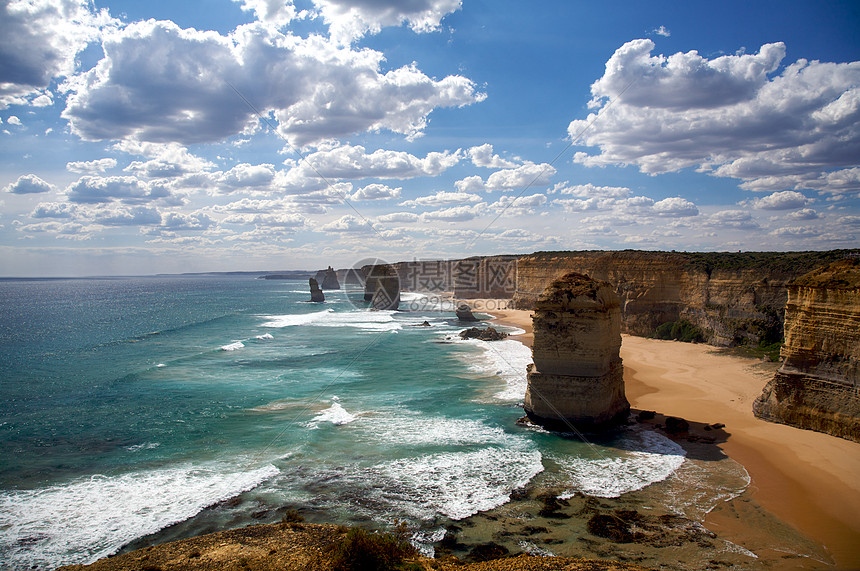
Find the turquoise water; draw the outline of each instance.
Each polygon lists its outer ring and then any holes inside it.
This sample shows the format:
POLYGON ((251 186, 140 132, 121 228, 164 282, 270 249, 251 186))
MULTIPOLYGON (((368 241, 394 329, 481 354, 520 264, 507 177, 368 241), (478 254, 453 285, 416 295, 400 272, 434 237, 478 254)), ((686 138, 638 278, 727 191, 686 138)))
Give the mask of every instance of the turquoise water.
POLYGON ((306 281, 257 280, 247 277, 171 277, 98 280, 0 281, 0 446, 0 559, 12 568, 88 562, 155 534, 167 539, 277 519, 283 507, 297 508, 319 521, 394 523, 405 520, 412 529, 432 534, 439 526, 507 503, 511 493, 551 467, 554 481, 569 491, 612 498, 668 478, 684 461, 683 449, 657 433, 626 433, 598 446, 518 427, 529 350, 514 340, 488 343, 455 339, 460 327, 452 314, 429 307, 422 311, 374 312, 355 306, 342 291, 328 292, 325 304, 310 304, 306 281))

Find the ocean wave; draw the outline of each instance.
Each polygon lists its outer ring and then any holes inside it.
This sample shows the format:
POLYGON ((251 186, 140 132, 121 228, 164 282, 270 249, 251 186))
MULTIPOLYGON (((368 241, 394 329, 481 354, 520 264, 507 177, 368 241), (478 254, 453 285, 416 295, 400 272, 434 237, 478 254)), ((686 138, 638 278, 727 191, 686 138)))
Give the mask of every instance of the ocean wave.
POLYGON ((244 343, 241 341, 237 341, 220 347, 221 351, 233 351, 241 349, 245 347, 244 343))
POLYGON ((318 427, 319 423, 324 422, 329 422, 334 425, 337 426, 348 424, 356 420, 358 416, 348 412, 337 402, 333 402, 332 406, 317 414, 311 421, 314 427, 318 427))
POLYGON ((562 471, 567 474, 572 491, 561 496, 568 499, 578 492, 591 496, 609 498, 617 497, 667 479, 684 463, 686 453, 682 447, 665 436, 650 430, 630 430, 615 447, 600 458, 591 458, 553 454, 552 459, 558 463, 562 471))
POLYGON ((295 315, 267 316, 268 321, 260 325, 264 327, 279 328, 301 325, 308 325, 318 327, 352 327, 361 329, 365 331, 392 331, 401 329, 402 325, 394 319, 395 311, 377 311, 359 310, 343 312, 335 312, 333 308, 322 311, 307 314, 295 315))
POLYGON ((270 464, 248 472, 227 470, 221 465, 197 466, 187 464, 150 471, 113 476, 96 475, 65 484, 32 490, 13 491, 0 493, 0 557, 14 568, 49 567, 70 564, 88 563, 111 554, 134 539, 148 535, 193 516, 205 508, 251 489, 280 472, 270 464))
POLYGON ((274 339, 274 336, 269 333, 265 333, 265 334, 254 336, 258 340, 270 340, 274 339))
POLYGON ((474 373, 487 376, 496 376, 502 379, 505 384, 503 388, 493 394, 493 398, 502 401, 519 402, 524 398, 527 386, 526 366, 532 362, 531 348, 518 341, 510 339, 488 342, 474 339, 464 340, 457 338, 455 342, 471 345, 481 350, 480 355, 471 354, 461 355, 461 358, 468 361, 468 369, 474 373))
POLYGON ((380 442, 388 442, 401 446, 443 446, 477 444, 506 444, 518 439, 514 436, 506 433, 500 428, 491 426, 479 420, 453 418, 441 416, 432 416, 410 411, 385 411, 379 414, 366 416, 362 423, 362 431, 368 432, 368 437, 380 442))
POLYGON ((511 448, 489 447, 474 451, 442 453, 392 461, 369 469, 366 474, 377 476, 374 484, 366 493, 417 519, 430 520, 440 514, 458 520, 508 503, 512 490, 526 485, 532 478, 543 470, 540 452, 517 446, 511 448))

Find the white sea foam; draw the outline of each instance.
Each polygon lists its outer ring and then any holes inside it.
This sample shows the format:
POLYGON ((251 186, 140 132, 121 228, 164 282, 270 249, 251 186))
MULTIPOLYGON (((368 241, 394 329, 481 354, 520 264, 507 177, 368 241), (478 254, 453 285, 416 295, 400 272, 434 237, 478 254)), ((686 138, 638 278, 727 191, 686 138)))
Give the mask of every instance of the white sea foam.
POLYGON ((394 319, 395 311, 371 311, 359 310, 343 312, 335 312, 332 308, 322 311, 313 313, 298 315, 266 316, 269 321, 262 323, 262 327, 280 328, 299 325, 309 325, 319 327, 352 327, 367 331, 392 331, 401 329, 402 325, 394 319))
POLYGON ((511 442, 515 437, 504 432, 501 428, 490 426, 479 420, 450 418, 441 416, 429 416, 410 411, 394 411, 365 417, 362 423, 362 430, 368 432, 368 436, 379 442, 389 442, 402 446, 487 444, 505 444, 511 442))
POLYGON ((483 353, 478 355, 470 354, 462 356, 469 361, 468 367, 472 372, 483 375, 500 377, 505 383, 504 388, 493 395, 497 400, 517 402, 522 401, 525 395, 527 385, 526 366, 533 361, 530 348, 518 341, 510 339, 505 340, 488 342, 477 340, 458 341, 470 344, 480 349, 483 353))
POLYGON ((220 349, 224 351, 233 351, 241 349, 245 347, 244 343, 240 341, 237 341, 223 346, 222 345, 220 349))
POLYGON ((294 314, 270 316, 265 317, 269 320, 261 325, 262 327, 279 328, 301 325, 306 325, 322 319, 326 315, 335 312, 331 308, 322 311, 304 314, 294 314))
POLYGON ((126 451, 127 450, 131 452, 136 452, 142 450, 148 450, 156 448, 160 446, 160 443, 156 442, 148 442, 126 447, 126 451))
POLYGON ((244 472, 218 465, 200 466, 185 464, 153 471, 130 473, 118 476, 95 476, 41 489, 5 492, 0 495, 0 557, 13 568, 37 567, 48 568, 66 564, 88 563, 115 552, 128 542, 192 517, 206 507, 251 489, 280 472, 272 464, 244 472))
POLYGON ((255 337, 256 339, 261 340, 271 340, 275 338, 269 333, 264 333, 266 334, 259 335, 255 337))
POLYGON ((572 491, 562 496, 569 499, 576 491, 591 496, 610 498, 644 488, 652 484, 666 479, 684 463, 686 453, 679 445, 659 433, 648 430, 633 430, 628 433, 615 449, 607 450, 602 458, 585 458, 574 456, 553 455, 553 458, 569 476, 572 491))
POLYGON ((155 366, 158 368, 162 368, 166 367, 166 364, 162 363, 160 363, 155 366))
POLYGON ((348 412, 337 402, 333 402, 332 406, 322 411, 310 421, 317 427, 321 422, 329 422, 334 425, 337 426, 348 424, 356 420, 359 417, 348 412))
POLYGON ((491 447, 465 452, 442 453, 392 461, 369 469, 363 474, 377 476, 372 486, 367 490, 367 494, 377 500, 393 504, 398 509, 417 519, 427 520, 441 514, 456 520, 508 503, 512 490, 526 485, 534 476, 543 470, 540 452, 519 446, 507 447, 491 447))

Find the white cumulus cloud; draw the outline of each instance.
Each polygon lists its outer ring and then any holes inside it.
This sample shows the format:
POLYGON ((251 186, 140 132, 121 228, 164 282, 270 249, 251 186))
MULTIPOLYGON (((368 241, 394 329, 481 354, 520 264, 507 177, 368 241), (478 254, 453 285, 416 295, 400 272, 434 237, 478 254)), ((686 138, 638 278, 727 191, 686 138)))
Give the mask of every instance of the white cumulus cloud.
POLYGON ((592 106, 608 112, 571 122, 568 130, 572 137, 594 121, 579 143, 600 149, 597 154, 577 152, 574 160, 587 165, 634 164, 643 172, 653 174, 693 167, 718 176, 742 179, 742 187, 751 190, 813 189, 832 193, 860 187, 860 173, 855 172, 860 154, 860 62, 839 63, 799 60, 778 71, 787 50, 782 43, 764 44, 756 54, 730 55, 707 59, 694 51, 667 56, 653 56, 654 43, 649 40, 634 40, 621 46, 608 61, 604 75, 592 85, 592 106))
POLYGON ((4 187, 4 191, 15 194, 26 194, 43 193, 52 191, 57 188, 33 174, 27 174, 19 177, 15 182, 11 183, 4 187))
POLYGON ((280 133, 292 143, 301 146, 368 131, 385 129, 413 138, 422 135, 429 114, 437 107, 461 107, 481 100, 486 96, 476 92, 474 83, 462 76, 448 76, 435 81, 412 65, 384 72, 380 70, 384 58, 380 52, 339 47, 321 36, 297 37, 257 24, 242 25, 228 37, 213 31, 182 29, 172 22, 150 21, 137 22, 106 36, 103 42, 105 57, 93 68, 68 85, 71 90, 63 116, 70 122, 72 132, 87 140, 124 139, 162 143, 173 142, 184 144, 221 141, 258 123, 252 106, 264 114, 273 113, 280 133))

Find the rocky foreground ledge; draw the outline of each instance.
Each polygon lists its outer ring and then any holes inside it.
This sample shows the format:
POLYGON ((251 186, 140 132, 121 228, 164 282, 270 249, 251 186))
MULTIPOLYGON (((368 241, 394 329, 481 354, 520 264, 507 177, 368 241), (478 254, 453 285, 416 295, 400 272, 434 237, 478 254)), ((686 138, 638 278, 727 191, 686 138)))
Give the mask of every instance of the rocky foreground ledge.
MULTIPOLYGON (((145 548, 120 555, 103 559, 89 565, 76 565, 59 568, 64 571, 121 571, 129 570, 152 571, 199 570, 306 571, 310 570, 363 569, 368 567, 345 566, 337 564, 338 551, 349 535, 350 527, 302 523, 282 523, 253 526, 215 533, 145 548)), ((410 557, 391 569, 449 571, 531 570, 538 571, 562 570, 567 571, 648 571, 639 566, 617 562, 555 557, 520 556, 467 563, 455 558, 434 559, 418 556, 410 557)))

